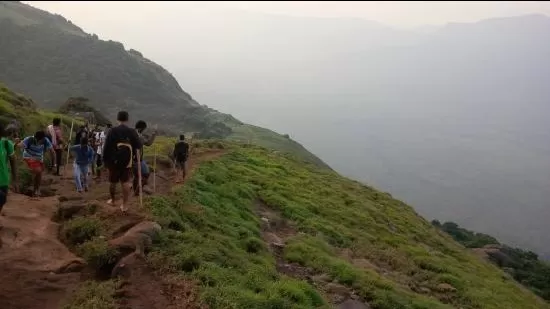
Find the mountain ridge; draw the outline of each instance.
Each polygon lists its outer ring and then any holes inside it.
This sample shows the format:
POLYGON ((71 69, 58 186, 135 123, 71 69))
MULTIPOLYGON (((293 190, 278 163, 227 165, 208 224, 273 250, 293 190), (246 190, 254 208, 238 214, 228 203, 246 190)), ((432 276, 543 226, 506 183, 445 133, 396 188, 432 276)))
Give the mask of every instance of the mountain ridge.
MULTIPOLYGON (((235 139, 247 132, 249 139, 266 134, 249 128, 239 128, 245 124, 230 115, 222 113, 197 102, 180 86, 175 77, 161 66, 143 56, 141 52, 133 49, 126 50, 122 43, 110 40, 100 40, 97 35, 87 34, 60 15, 54 15, 19 2, 2 1, 0 5, 0 44, 4 47, 0 52, 0 80, 16 91, 26 93, 36 101, 40 107, 57 109, 68 97, 86 97, 92 106, 112 119, 119 109, 131 110, 132 119, 146 119, 150 124, 159 126, 172 132, 193 132, 202 137, 231 138, 235 139)), ((290 151, 310 162, 328 167, 325 163, 296 142, 289 139, 276 138, 281 135, 269 130, 271 136, 280 140, 279 144, 267 143, 272 147, 282 151, 290 151)), ((262 139, 255 138, 259 143, 263 143, 262 139)))

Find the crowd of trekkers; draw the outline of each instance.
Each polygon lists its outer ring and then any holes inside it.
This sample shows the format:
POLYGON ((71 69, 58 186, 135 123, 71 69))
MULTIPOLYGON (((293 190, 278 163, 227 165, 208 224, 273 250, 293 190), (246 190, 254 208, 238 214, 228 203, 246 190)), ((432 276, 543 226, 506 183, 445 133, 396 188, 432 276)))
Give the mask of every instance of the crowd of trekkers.
MULTIPOLYGON (((0 127, 0 213, 7 200, 10 183, 14 192, 18 192, 18 182, 17 163, 15 153, 16 148, 22 149, 22 157, 32 175, 32 197, 40 197, 40 187, 45 167, 45 153, 51 153, 51 159, 48 168, 54 175, 60 176, 60 167, 63 163, 63 154, 65 149, 74 159, 72 168, 76 191, 80 193, 88 191, 90 182, 88 178, 93 174, 98 182, 101 178, 101 170, 105 167, 108 171, 110 198, 107 203, 111 205, 117 204, 116 193, 117 184, 121 183, 122 191, 122 201, 119 208, 124 212, 127 208, 131 189, 137 197, 143 192, 152 193, 147 187, 150 170, 143 156, 144 146, 151 146, 157 135, 156 129, 147 130, 147 123, 142 120, 137 121, 134 128, 129 127, 129 114, 125 111, 120 111, 117 116, 118 125, 114 127, 107 123, 103 129, 97 124, 91 131, 88 124, 81 126, 76 133, 74 141, 66 140, 62 131, 60 118, 54 118, 52 124, 30 136, 25 137, 21 140, 18 135, 18 123, 12 122, 6 128, 0 127)), ((184 180, 186 175, 185 168, 190 146, 185 141, 185 137, 181 134, 171 154, 176 171, 176 183, 184 180)))

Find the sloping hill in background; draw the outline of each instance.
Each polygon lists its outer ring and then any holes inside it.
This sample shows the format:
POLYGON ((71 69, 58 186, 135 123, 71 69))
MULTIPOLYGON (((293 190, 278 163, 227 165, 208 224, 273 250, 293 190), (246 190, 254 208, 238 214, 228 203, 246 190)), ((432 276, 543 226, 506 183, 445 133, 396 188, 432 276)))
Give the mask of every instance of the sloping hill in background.
MULTIPOLYGON (((173 76, 162 67, 147 59, 135 50, 125 50, 123 44, 117 42, 99 40, 97 36, 88 34, 59 15, 53 15, 18 2, 0 1, 0 8, 0 68, 0 80, 16 91, 24 92, 34 99, 40 107, 57 108, 70 97, 84 97, 89 99, 89 104, 111 118, 121 109, 129 110, 133 119, 144 118, 150 123, 175 132, 195 132, 202 137, 226 138, 232 136, 234 129, 239 130, 239 126, 245 125, 230 115, 221 113, 198 103, 188 94, 183 91, 173 76)), ((278 139, 285 143, 274 145, 277 150, 299 149, 295 154, 305 159, 320 165, 326 166, 323 162, 302 147, 295 147, 295 142, 287 139, 278 139)), ((249 136, 258 136, 265 133, 247 129, 249 136)), ((280 136, 276 132, 269 131, 271 136, 280 136)))

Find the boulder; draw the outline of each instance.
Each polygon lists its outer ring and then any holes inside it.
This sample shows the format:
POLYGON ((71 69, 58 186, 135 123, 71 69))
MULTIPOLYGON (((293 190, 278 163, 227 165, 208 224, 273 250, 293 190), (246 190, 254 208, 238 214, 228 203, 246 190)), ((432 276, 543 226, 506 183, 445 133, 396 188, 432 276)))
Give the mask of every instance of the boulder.
POLYGON ((447 283, 441 283, 437 285, 437 290, 440 292, 445 292, 443 293, 450 292, 456 292, 456 288, 455 288, 451 285, 447 283))
POLYGON ((141 256, 145 256, 145 250, 149 249, 152 244, 152 240, 157 234, 161 230, 161 226, 158 223, 150 221, 145 221, 138 224, 131 228, 121 236, 109 241, 109 245, 117 249, 134 250, 135 253, 141 256))
POLYGON ((349 299, 348 299, 343 302, 339 304, 336 308, 339 309, 369 309, 372 308, 368 305, 364 303, 357 300, 349 299))

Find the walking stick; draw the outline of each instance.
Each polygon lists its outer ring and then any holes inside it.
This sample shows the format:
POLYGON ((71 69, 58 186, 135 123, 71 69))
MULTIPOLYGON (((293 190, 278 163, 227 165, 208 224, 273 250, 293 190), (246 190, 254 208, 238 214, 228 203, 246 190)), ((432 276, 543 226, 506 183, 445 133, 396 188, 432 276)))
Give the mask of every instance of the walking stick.
POLYGON ((142 182, 141 163, 141 155, 138 150, 137 156, 138 162, 137 171, 138 169, 138 182, 139 192, 140 208, 144 207, 143 206, 143 199, 142 186, 142 182))
POLYGON ((154 145, 154 153, 153 170, 153 192, 156 193, 156 167, 157 149, 157 145, 154 145))
POLYGON ((66 167, 69 163, 70 150, 70 146, 72 138, 72 134, 74 126, 74 117, 72 120, 70 132, 69 139, 67 143, 67 157, 65 166, 63 168, 63 174, 66 175, 66 167))

